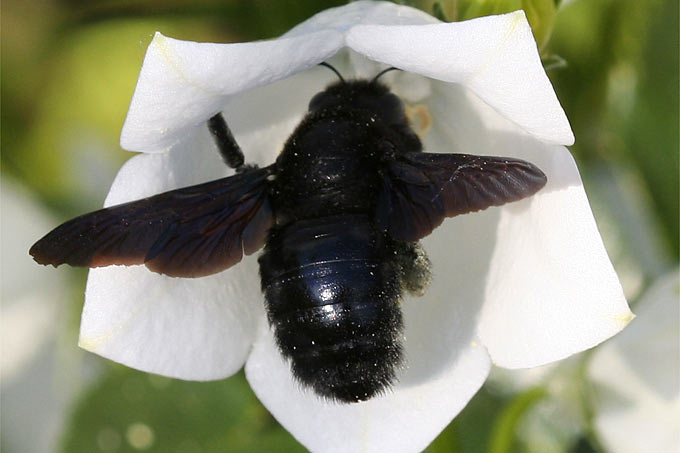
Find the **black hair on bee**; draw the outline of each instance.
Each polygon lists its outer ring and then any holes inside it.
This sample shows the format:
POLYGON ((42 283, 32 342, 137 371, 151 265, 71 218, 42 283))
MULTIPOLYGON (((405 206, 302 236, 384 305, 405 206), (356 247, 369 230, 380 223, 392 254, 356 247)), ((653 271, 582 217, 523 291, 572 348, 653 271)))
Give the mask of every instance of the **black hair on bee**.
POLYGON ((119 264, 145 264, 151 271, 175 277, 200 277, 228 269, 246 256, 265 248, 259 259, 261 283, 267 315, 282 355, 289 360, 295 378, 322 397, 345 403, 367 400, 388 390, 395 383, 403 357, 402 347, 403 325, 400 300, 404 292, 421 295, 429 282, 429 262, 418 241, 431 233, 445 218, 498 206, 530 196, 546 185, 546 176, 534 164, 511 158, 423 152, 422 143, 409 124, 402 101, 377 79, 392 67, 370 80, 345 80, 334 67, 324 63, 341 79, 311 98, 307 114, 293 132, 274 163, 264 168, 245 165, 245 158, 221 114, 209 118, 208 127, 226 164, 236 170, 236 175, 95 211, 64 223, 38 241, 29 252, 39 264, 98 267, 119 264))

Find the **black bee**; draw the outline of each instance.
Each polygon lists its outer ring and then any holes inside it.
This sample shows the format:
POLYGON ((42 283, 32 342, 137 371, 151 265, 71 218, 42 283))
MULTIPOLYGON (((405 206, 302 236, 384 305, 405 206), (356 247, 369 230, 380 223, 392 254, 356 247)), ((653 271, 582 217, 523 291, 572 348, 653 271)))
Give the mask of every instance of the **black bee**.
POLYGON ((532 195, 546 184, 546 177, 535 165, 516 159, 458 154, 423 153, 421 142, 409 124, 402 101, 377 79, 340 81, 312 97, 307 114, 289 138, 275 163, 264 168, 244 165, 244 156, 220 113, 209 120, 208 126, 227 165, 237 170, 232 176, 88 213, 63 224, 35 243, 29 252, 39 264, 94 266, 145 264, 152 272, 191 279, 222 271, 264 247, 259 263, 267 314, 281 352, 291 363, 293 375, 320 396, 342 402, 364 401, 390 388, 401 361, 402 316, 399 304, 403 292, 422 293, 429 279, 429 263, 418 242, 449 217, 507 203, 532 195))

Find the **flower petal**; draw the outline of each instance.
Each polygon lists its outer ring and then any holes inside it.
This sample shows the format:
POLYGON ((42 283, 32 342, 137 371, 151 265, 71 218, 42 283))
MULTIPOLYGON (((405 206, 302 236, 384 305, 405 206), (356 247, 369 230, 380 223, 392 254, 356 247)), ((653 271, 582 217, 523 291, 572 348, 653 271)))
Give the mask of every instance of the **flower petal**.
POLYGON ((519 140, 509 154, 527 159, 542 169, 548 178, 547 186, 532 198, 502 208, 487 285, 487 299, 481 312, 479 335, 497 365, 512 368, 537 366, 560 359, 598 344, 623 329, 633 316, 628 307, 620 284, 605 250, 592 215, 575 163, 566 148, 555 146, 548 149, 532 140, 519 140))
MULTIPOLYGON (((459 86, 441 83, 432 83, 433 94, 428 102, 433 126, 424 141, 429 151, 470 153, 514 157, 531 161, 548 175, 548 185, 531 198, 497 208, 448 220, 433 233, 428 253, 449 253, 453 261, 477 268, 478 278, 485 281, 485 295, 477 307, 478 334, 495 364, 510 368, 531 367, 554 361, 593 346, 621 330, 632 317, 615 273, 604 248, 595 223, 574 161, 565 148, 545 144, 525 134, 473 94, 459 86), (452 224, 471 222, 467 232, 455 233, 452 224), (444 238, 466 238, 449 244, 443 243, 444 238)), ((478 304, 478 298, 465 303, 478 304)))
MULTIPOLYGON (((143 266, 117 266, 91 270, 88 278, 85 307, 82 315, 80 345, 86 349, 137 369, 185 379, 206 380, 226 377, 241 369, 254 337, 256 320, 264 316, 255 257, 249 257, 237 266, 215 275, 196 279, 171 278, 152 273, 143 266)), ((115 180, 107 200, 107 205, 131 200, 196 182, 199 176, 223 176, 227 167, 218 163, 217 153, 197 137, 187 142, 198 145, 193 155, 179 148, 168 154, 140 155, 127 162, 115 180)), ((210 139, 206 131, 200 135, 204 141, 210 139)))
POLYGON ((519 11, 509 14, 485 17, 457 23, 400 26, 357 25, 348 32, 346 42, 349 47, 373 60, 446 82, 455 82, 463 85, 506 118, 533 136, 547 143, 568 145, 573 143, 574 139, 570 126, 542 66, 530 27, 523 12, 519 11))
POLYGON ((441 347, 422 338, 407 343, 407 354, 409 365, 392 392, 365 402, 350 404, 340 404, 323 400, 294 381, 288 364, 283 359, 268 328, 263 326, 246 365, 246 375, 257 396, 280 423, 311 451, 337 452, 376 451, 407 452, 423 450, 465 405, 486 379, 491 364, 483 347, 471 346, 467 336, 454 334, 459 343, 454 350, 455 360, 451 360, 433 374, 432 363, 427 363, 425 370, 419 367, 424 355, 426 363, 433 356, 429 349, 441 351, 441 347))
POLYGON ((678 300, 680 293, 680 280, 676 269, 660 279, 649 289, 635 307, 638 315, 632 325, 611 341, 599 348, 592 357, 588 371, 589 376, 594 382, 596 391, 593 399, 595 428, 601 440, 609 451, 627 452, 652 451, 674 453, 680 445, 680 335, 680 307, 678 300))
POLYGON ((171 39, 157 33, 148 48, 121 136, 121 146, 129 150, 149 152, 164 151, 177 143, 189 130, 221 110, 228 101, 229 96, 276 81, 313 66, 333 55, 343 44, 342 34, 334 30, 324 30, 293 37, 249 43, 225 44, 201 43, 171 39))
POLYGON ((294 28, 278 39, 251 43, 224 44, 200 43, 171 39, 157 33, 149 46, 121 137, 121 146, 127 150, 150 152, 163 151, 175 144, 189 129, 206 120, 231 101, 231 96, 271 83, 311 67, 331 57, 344 45, 343 33, 350 27, 359 23, 382 24, 411 24, 432 22, 433 18, 418 10, 383 2, 369 2, 363 1, 323 11, 294 28))
POLYGON ((143 266, 113 267, 91 270, 88 278, 85 306, 82 315, 79 345, 85 349, 115 361, 140 370, 188 380, 206 380, 223 378, 231 375, 242 367, 253 339, 256 307, 261 304, 261 296, 251 289, 257 286, 257 269, 255 260, 252 258, 236 267, 212 276, 192 280, 171 278, 152 273, 143 266))
POLYGON ((438 20, 422 11, 408 6, 398 5, 390 2, 360 1, 355 1, 346 5, 327 9, 317 14, 288 31, 283 37, 293 37, 325 30, 334 29, 340 32, 345 32, 354 26, 362 24, 379 25, 414 25, 440 22, 438 20))

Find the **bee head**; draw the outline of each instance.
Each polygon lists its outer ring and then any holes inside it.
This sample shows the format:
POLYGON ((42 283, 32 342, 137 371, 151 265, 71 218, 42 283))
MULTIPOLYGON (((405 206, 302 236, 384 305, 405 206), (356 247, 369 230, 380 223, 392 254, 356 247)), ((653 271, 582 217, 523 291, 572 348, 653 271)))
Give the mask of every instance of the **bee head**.
POLYGON ((328 86, 325 90, 315 95, 309 103, 309 112, 315 112, 337 109, 358 110, 365 112, 391 126, 402 126, 408 123, 402 101, 394 94, 390 92, 389 88, 375 78, 371 80, 362 79, 345 81, 341 80, 328 86))

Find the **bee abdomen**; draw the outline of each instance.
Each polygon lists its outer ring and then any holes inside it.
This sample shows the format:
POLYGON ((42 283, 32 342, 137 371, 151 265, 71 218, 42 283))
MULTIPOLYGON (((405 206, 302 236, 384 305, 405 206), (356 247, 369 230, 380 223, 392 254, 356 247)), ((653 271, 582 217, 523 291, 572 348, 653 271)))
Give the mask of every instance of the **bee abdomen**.
POLYGON ((365 306, 337 304, 308 308, 273 321, 278 343, 283 354, 291 359, 292 370, 296 378, 313 389, 321 396, 346 402, 366 400, 386 390, 395 380, 395 371, 401 360, 400 336, 401 332, 401 316, 399 310, 385 305, 376 307, 369 303, 365 306), (366 312, 373 318, 369 319, 365 316, 366 312))
POLYGON ((313 388, 321 396, 345 402, 365 400, 384 391, 394 382, 396 369, 401 362, 402 319, 398 304, 400 295, 398 274, 386 239, 374 229, 364 216, 339 216, 297 222, 273 233, 260 260, 262 281, 270 323, 274 328, 277 341, 283 355, 290 359, 294 375, 302 383, 313 388))

